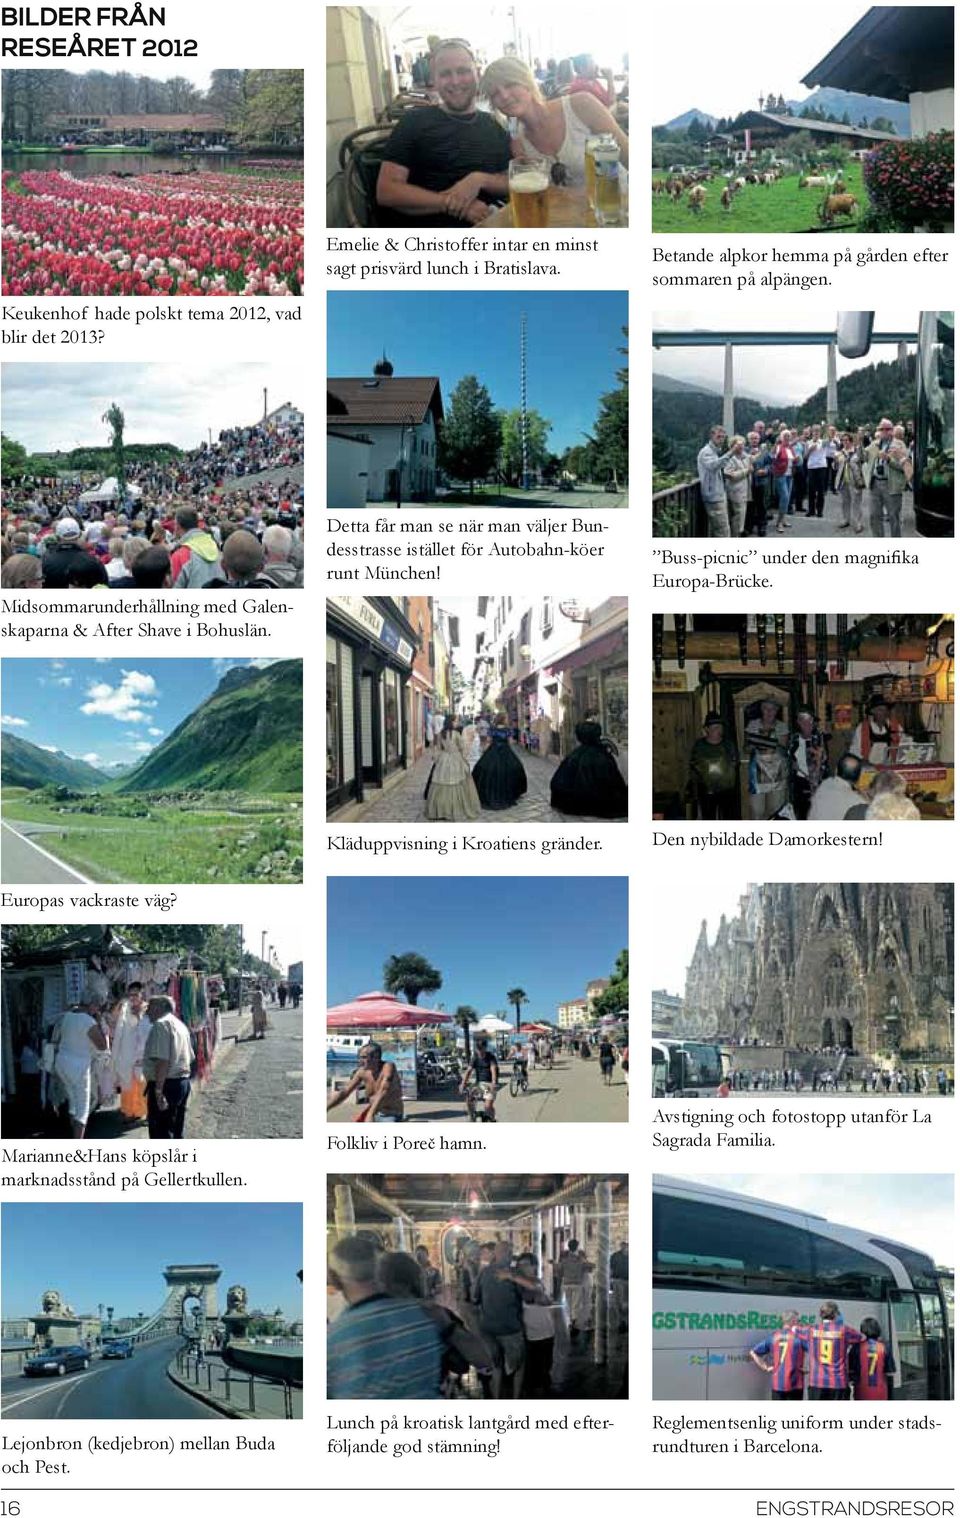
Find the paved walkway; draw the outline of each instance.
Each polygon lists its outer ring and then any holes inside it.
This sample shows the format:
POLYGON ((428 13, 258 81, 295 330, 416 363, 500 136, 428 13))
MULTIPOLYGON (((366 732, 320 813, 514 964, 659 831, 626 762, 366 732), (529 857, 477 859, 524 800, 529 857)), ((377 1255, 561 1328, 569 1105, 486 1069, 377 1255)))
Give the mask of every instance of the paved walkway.
MULTIPOLYGON (((429 751, 398 777, 393 777, 381 792, 368 787, 363 805, 352 804, 331 815, 329 821, 334 824, 351 822, 425 823, 423 795, 433 761, 429 751)), ((568 816, 555 811, 550 804, 550 778, 558 762, 555 758, 544 759, 532 756, 514 746, 514 751, 523 763, 527 775, 528 791, 516 805, 505 811, 482 811, 477 819, 463 825, 469 827, 485 824, 504 825, 528 823, 599 823, 606 819, 568 816)))
MULTIPOLYGON (((776 515, 767 516, 767 537, 815 538, 848 540, 857 544, 863 549, 880 540, 871 538, 869 524, 869 511, 863 513, 863 532, 858 535, 853 528, 841 529, 841 510, 839 496, 827 494, 823 518, 810 518, 804 513, 786 517, 787 528, 784 534, 776 534, 776 515)), ((912 495, 908 493, 903 498, 901 525, 902 538, 918 538, 912 495)))
MULTIPOLYGON (((497 1119, 499 1123, 626 1122, 628 1117, 628 1086, 619 1066, 614 1070, 612 1087, 603 1086, 596 1056, 588 1061, 565 1054, 556 1056, 553 1070, 537 1069, 533 1074, 528 1092, 512 1098, 509 1089, 510 1064, 502 1068, 502 1081, 496 1104, 497 1119)), ((457 1086, 453 1085, 427 1099, 406 1103, 407 1121, 468 1121, 464 1099, 457 1094, 457 1086)), ((357 1110, 351 1100, 330 1112, 329 1121, 351 1123, 357 1110)))
POLYGON ((177 1355, 169 1363, 167 1373, 170 1381, 188 1393, 198 1407, 210 1407, 226 1416, 274 1420, 289 1417, 302 1419, 302 1388, 291 1388, 287 1394, 281 1384, 264 1380, 227 1367, 216 1352, 209 1352, 203 1366, 198 1367, 195 1358, 177 1355))

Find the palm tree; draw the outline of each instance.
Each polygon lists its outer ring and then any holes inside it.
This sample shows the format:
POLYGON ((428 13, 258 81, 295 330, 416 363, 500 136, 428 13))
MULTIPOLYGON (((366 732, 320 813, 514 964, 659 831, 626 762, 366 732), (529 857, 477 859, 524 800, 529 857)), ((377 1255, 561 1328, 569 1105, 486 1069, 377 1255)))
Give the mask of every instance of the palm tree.
POLYGON ((468 1005, 462 1005, 457 1007, 454 1017, 455 1021, 463 1031, 465 1048, 465 1059, 469 1062, 471 1049, 470 1038, 470 1025, 477 1023, 479 1019, 476 1009, 468 1005))
POLYGON ((514 1008, 516 1023, 518 1033, 520 1029, 520 1009, 523 1004, 528 1003, 529 999, 525 991, 521 988, 517 987, 510 990, 506 993, 507 999, 514 1008))
POLYGON ((386 991, 392 994, 403 994, 409 1004, 416 1005, 420 993, 438 991, 443 983, 441 973, 423 956, 414 952, 408 952, 398 955, 391 955, 383 966, 383 984, 386 991))

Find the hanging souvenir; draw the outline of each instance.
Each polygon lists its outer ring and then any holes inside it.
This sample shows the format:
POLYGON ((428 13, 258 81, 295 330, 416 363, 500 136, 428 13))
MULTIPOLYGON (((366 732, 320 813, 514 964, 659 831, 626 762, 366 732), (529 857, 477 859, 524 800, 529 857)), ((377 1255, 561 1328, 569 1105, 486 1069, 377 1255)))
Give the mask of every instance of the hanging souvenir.
POLYGON ((838 678, 843 678, 846 674, 846 649, 848 633, 848 619, 846 614, 837 614, 837 650, 836 665, 838 678))
POLYGON ((653 656, 655 677, 658 679, 662 676, 663 658, 664 615, 660 614, 653 614, 653 656))
POLYGON ((816 677, 818 684, 826 683, 827 677, 828 655, 828 620, 826 615, 818 614, 815 617, 815 643, 816 677))
POLYGON ((767 625, 768 619, 766 615, 758 614, 756 618, 756 630, 760 665, 765 667, 767 663, 767 625))
POLYGON ((740 664, 746 666, 748 662, 748 636, 749 618, 745 614, 738 619, 738 633, 740 664))
POLYGON ((677 659, 680 670, 685 668, 686 648, 687 618, 685 614, 678 614, 674 617, 676 641, 677 659))

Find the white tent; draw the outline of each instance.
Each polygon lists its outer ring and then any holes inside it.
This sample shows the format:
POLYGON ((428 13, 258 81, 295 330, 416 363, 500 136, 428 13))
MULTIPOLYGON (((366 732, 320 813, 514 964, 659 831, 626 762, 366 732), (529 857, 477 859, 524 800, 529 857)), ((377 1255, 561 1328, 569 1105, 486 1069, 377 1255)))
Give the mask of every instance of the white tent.
MULTIPOLYGON (((100 485, 82 493, 80 497, 81 504, 93 504, 111 502, 115 502, 121 497, 116 477, 108 477, 100 485)), ((131 482, 127 482, 125 488, 126 498, 137 499, 141 497, 142 492, 139 486, 131 482)))

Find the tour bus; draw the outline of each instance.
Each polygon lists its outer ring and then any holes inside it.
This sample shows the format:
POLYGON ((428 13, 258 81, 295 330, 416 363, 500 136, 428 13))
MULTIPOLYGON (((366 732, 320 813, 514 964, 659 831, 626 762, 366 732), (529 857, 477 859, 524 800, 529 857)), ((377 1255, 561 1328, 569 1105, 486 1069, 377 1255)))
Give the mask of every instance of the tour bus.
POLYGON ((702 1095, 715 1095, 724 1072, 720 1049, 716 1044, 689 1039, 654 1038, 652 1042, 652 1097, 698 1097, 702 1095))
POLYGON ((653 1395, 656 1400, 768 1400, 770 1379, 751 1362, 748 1352, 795 1311, 804 1323, 816 1323, 821 1301, 837 1301, 845 1321, 856 1329, 868 1315, 879 1320, 894 1361, 893 1396, 898 1399, 949 1400, 953 1396, 952 1339, 942 1285, 934 1260, 917 1248, 836 1224, 797 1209, 723 1191, 677 1177, 653 1177, 653 1395))
MULTIPOLYGON (((954 536, 954 417, 955 313, 946 311, 920 312, 917 345, 916 444, 914 466, 913 493, 917 530, 922 536, 954 536)), ((870 350, 874 312, 843 312, 838 318, 837 337, 839 351, 846 357, 862 357, 870 350)))

